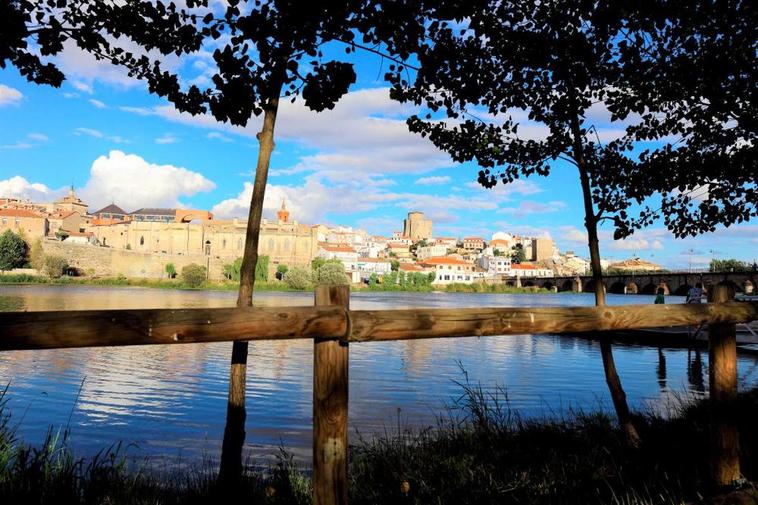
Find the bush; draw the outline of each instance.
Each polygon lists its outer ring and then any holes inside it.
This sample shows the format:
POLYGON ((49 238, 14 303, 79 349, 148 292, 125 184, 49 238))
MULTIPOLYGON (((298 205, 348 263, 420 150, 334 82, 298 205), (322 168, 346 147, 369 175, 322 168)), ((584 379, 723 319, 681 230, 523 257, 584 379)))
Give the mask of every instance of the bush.
POLYGON ((297 290, 309 290, 312 286, 312 278, 311 271, 306 268, 297 266, 288 270, 283 277, 284 282, 291 288, 297 290))
MULTIPOLYGON (((225 278, 232 281, 239 282, 241 277, 242 258, 237 258, 234 262, 223 266, 223 274, 225 278)), ((255 281, 267 281, 268 279, 269 256, 265 255, 259 255, 256 265, 255 272, 255 281)))
POLYGON ((183 267, 181 274, 182 280, 189 288, 197 288, 203 285, 206 279, 206 268, 197 264, 190 264, 183 267))
POLYGON ((7 229, 0 237, 0 270, 10 270, 21 267, 26 263, 27 245, 23 238, 7 229))
POLYGON ((44 256, 43 271, 49 278, 54 279, 60 278, 68 267, 68 264, 66 259, 60 256, 52 255, 44 256))
POLYGON ((318 284, 343 285, 349 284, 348 278, 347 278, 344 266, 341 262, 339 263, 328 262, 317 269, 315 279, 318 284))
POLYGON ((172 279, 176 277, 177 273, 175 266, 173 263, 167 263, 165 266, 165 271, 169 279, 172 279))
POLYGON ((42 242, 40 238, 37 238, 32 244, 29 253, 29 262, 31 267, 41 272, 42 272, 44 268, 45 256, 42 245, 42 242))
POLYGON ((279 280, 283 280, 284 275, 287 273, 288 269, 289 269, 287 265, 281 264, 277 266, 276 278, 279 280))

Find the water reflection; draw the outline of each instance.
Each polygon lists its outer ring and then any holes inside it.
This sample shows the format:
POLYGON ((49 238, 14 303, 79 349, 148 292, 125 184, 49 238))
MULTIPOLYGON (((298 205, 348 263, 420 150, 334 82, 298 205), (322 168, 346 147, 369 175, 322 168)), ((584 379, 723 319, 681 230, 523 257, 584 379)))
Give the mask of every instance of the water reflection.
MULTIPOLYGON (((0 353, 0 384, 10 383, 9 408, 23 440, 40 441, 49 425, 64 426, 71 417, 72 441, 81 454, 91 454, 120 440, 137 445, 137 454, 195 459, 218 455, 225 413, 230 343, 9 352, 0 353)), ((356 344, 351 346, 350 373, 350 433, 369 435, 396 425, 400 408, 403 422, 417 426, 432 425, 443 406, 462 392, 456 382, 464 379, 461 367, 473 383, 481 383, 487 393, 501 386, 507 391, 510 406, 526 417, 559 414, 570 408, 613 410, 606 389, 597 342, 574 338, 524 335, 520 336, 422 340, 356 344)), ((309 459, 311 442, 312 342, 307 340, 251 343, 248 372, 248 398, 247 449, 255 455, 271 455, 281 443, 303 460, 309 459)), ((4 286, 0 288, 0 310, 28 310, 159 307, 217 307, 234 305, 235 293, 112 288, 29 286, 4 286)), ((704 376, 708 358, 699 350, 616 346, 614 354, 631 405, 662 410, 682 396, 705 394, 704 376)), ((424 306, 592 305, 592 295, 474 295, 383 293, 359 293, 352 296, 351 305, 357 309, 393 308, 424 306)), ((314 297, 307 293, 262 293, 255 302, 266 306, 311 305, 314 297)), ((758 384, 758 369, 754 358, 739 357, 741 386, 758 384)), ((649 303, 653 297, 609 296, 609 303, 649 303)))

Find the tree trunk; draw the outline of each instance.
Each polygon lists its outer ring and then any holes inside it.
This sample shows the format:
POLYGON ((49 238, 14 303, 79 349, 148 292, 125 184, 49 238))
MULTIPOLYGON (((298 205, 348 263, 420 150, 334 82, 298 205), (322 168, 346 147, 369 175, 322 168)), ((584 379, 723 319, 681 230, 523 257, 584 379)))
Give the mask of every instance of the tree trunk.
MULTIPOLYGON (((271 97, 266 101, 262 131, 258 134, 259 148, 255 177, 248 218, 244 252, 241 267, 237 307, 252 307, 256 267, 258 259, 258 247, 263 205, 270 159, 274 146, 273 136, 278 109, 280 86, 275 86, 271 97)), ((236 341, 233 345, 230 372, 230 379, 227 410, 227 417, 223 440, 219 474, 219 480, 227 483, 240 478, 242 469, 242 453, 245 437, 246 408, 245 403, 248 342, 236 341)))
MULTIPOLYGON (((585 215, 585 225, 588 235, 588 240, 596 306, 604 306, 606 298, 603 280, 597 228, 598 218, 595 214, 588 171, 583 153, 583 144, 578 115, 574 114, 571 123, 572 134, 574 138, 574 156, 580 177, 585 215)), ((639 445, 640 438, 632 422, 626 396, 616 369, 612 351, 612 345, 607 335, 602 335, 600 341, 600 347, 606 381, 614 406, 620 426, 625 433, 628 443, 633 446, 639 445)))

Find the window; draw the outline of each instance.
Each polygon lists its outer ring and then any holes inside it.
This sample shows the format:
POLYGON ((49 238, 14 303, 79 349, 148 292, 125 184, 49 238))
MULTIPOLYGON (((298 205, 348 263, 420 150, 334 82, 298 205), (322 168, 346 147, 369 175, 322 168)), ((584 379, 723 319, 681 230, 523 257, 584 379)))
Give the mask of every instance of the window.
POLYGON ((226 239, 223 239, 222 242, 222 249, 226 249, 227 242, 226 239))
POLYGON ((211 249, 211 243, 210 241, 206 241, 205 244, 205 253, 206 255, 210 255, 211 249))
POLYGON ((15 220, 15 224, 17 227, 20 223, 20 218, 16 218, 15 220))
POLYGON ((2 221, 3 225, 7 225, 7 218, 3 218, 2 221))
POLYGON ((139 244, 140 242, 140 246, 143 246, 144 244, 144 236, 141 236, 140 239, 139 244))

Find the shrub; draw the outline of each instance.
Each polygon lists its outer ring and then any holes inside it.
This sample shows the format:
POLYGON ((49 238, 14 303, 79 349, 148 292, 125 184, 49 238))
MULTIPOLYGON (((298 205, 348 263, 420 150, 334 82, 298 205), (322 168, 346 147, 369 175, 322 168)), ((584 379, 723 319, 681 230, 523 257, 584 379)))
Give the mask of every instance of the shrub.
MULTIPOLYGON (((229 280, 239 282, 241 275, 242 258, 237 258, 234 262, 223 266, 223 275, 229 280)), ((255 272, 255 281, 267 281, 268 279, 269 256, 265 255, 259 255, 256 265, 255 272)))
POLYGON ((24 266, 26 259, 27 245, 23 238, 10 230, 6 230, 0 237, 0 270, 9 270, 24 266))
POLYGON ((316 282, 319 284, 344 285, 349 284, 345 271, 344 265, 341 263, 327 262, 316 270, 316 282))
POLYGON ((175 266, 173 263, 167 263, 165 266, 165 271, 169 279, 172 279, 176 277, 177 273, 175 266))
POLYGON ((43 270, 44 272, 49 278, 54 279, 60 278, 68 267, 68 264, 66 259, 60 256, 54 255, 49 255, 44 257, 43 270))
POLYGON ((42 245, 42 242, 40 238, 37 238, 32 244, 29 253, 29 262, 31 267, 41 272, 43 271, 44 267, 45 256, 42 245))
POLYGON ((288 270, 283 277, 284 282, 291 288, 297 290, 306 290, 311 288, 312 280, 311 271, 306 268, 297 266, 288 270))
POLYGON ((203 285, 206 279, 206 268, 197 264, 190 264, 183 267, 181 273, 182 280, 189 288, 197 288, 203 285))
POLYGON ((276 275, 277 279, 282 280, 284 276, 287 272, 289 268, 288 267, 287 265, 281 264, 277 266, 277 271, 276 275))

